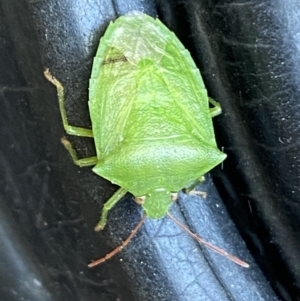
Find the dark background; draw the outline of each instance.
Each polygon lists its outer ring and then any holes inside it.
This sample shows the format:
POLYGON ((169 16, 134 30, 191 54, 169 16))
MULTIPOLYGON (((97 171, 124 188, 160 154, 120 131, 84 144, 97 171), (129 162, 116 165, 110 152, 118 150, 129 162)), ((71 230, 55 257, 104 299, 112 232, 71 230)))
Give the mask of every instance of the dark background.
MULTIPOLYGON (((0 300, 100 300, 104 301, 151 300, 300 300, 299 191, 299 146, 300 116, 299 96, 300 2, 291 0, 247 1, 91 1, 67 1, 47 0, 33 1, 1 0, 0 5, 0 212, 0 300), (209 193, 207 199, 182 195, 180 200, 172 209, 172 213, 207 240, 248 262, 251 269, 244 269, 199 245, 167 218, 158 221, 148 220, 130 245, 113 259, 94 269, 87 269, 88 262, 105 254, 126 238, 142 214, 129 194, 110 214, 107 229, 97 234, 93 230, 103 204, 117 188, 92 172, 90 168, 77 168, 59 141, 64 133, 59 113, 55 88, 42 77, 44 68, 49 67, 54 75, 62 81, 66 89, 67 114, 71 123, 80 126, 90 126, 87 105, 87 92, 93 57, 101 37, 110 21, 131 10, 138 10, 160 18, 179 38, 191 53, 202 74, 210 96, 221 102, 223 114, 214 119, 218 144, 228 156, 223 165, 214 169, 199 188, 209 193)), ((92 140, 70 137, 80 155, 86 156, 94 153, 92 140)))

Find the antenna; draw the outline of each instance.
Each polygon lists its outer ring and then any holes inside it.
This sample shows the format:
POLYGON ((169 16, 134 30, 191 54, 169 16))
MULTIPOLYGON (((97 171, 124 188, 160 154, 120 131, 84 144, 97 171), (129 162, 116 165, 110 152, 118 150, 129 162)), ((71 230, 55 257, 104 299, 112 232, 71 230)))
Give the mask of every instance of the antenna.
POLYGON ((133 237, 137 232, 140 228, 144 222, 147 216, 144 214, 142 218, 135 228, 132 231, 132 232, 123 243, 107 254, 105 256, 98 259, 92 262, 88 265, 89 268, 94 267, 108 260, 117 254, 122 251, 122 249, 128 245, 133 237))
MULTIPOLYGON (((185 231, 198 242, 203 244, 214 251, 227 258, 239 265, 246 268, 249 268, 249 264, 234 256, 228 253, 224 250, 206 241, 202 238, 194 233, 184 225, 177 220, 174 216, 167 212, 167 216, 173 221, 182 229, 185 231)), ((147 217, 145 213, 140 221, 132 231, 125 241, 123 241, 121 245, 120 245, 110 252, 105 255, 105 256, 98 259, 92 262, 87 266, 90 267, 94 267, 103 263, 113 257, 117 254, 122 251, 122 249, 128 245, 134 236, 140 228, 146 219, 147 217)))
POLYGON ((199 236, 195 234, 189 229, 184 225, 181 223, 173 216, 168 212, 167 214, 170 219, 174 221, 177 225, 185 231, 197 241, 200 243, 204 244, 207 247, 220 254, 221 255, 226 257, 237 264, 243 267, 248 268, 249 268, 249 264, 232 255, 228 253, 224 250, 215 246, 212 244, 206 241, 199 236))

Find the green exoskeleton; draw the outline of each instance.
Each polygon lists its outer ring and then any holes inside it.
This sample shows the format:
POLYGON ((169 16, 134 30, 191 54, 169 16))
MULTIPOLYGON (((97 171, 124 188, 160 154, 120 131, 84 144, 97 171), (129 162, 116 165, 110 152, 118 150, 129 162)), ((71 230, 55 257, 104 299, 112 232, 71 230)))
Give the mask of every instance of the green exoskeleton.
MULTIPOLYGON (((94 59, 89 88, 89 108, 92 125, 92 130, 69 125, 65 111, 63 89, 62 85, 46 69, 45 76, 57 87, 60 109, 64 127, 67 133, 71 135, 94 138, 96 152, 96 156, 78 159, 75 151, 68 140, 62 139, 64 145, 78 166, 94 166, 93 171, 100 176, 105 178, 121 187, 104 205, 101 218, 95 229, 99 230, 104 228, 109 210, 128 192, 134 195, 137 202, 141 204, 146 216, 153 219, 158 219, 166 216, 174 198, 174 194, 195 182, 226 158, 225 154, 219 150, 216 144, 212 121, 212 117, 218 115, 221 111, 220 105, 209 98, 200 73, 189 53, 174 34, 158 20, 144 14, 131 14, 121 17, 110 23, 100 42, 97 53, 94 59), (209 103, 214 104, 211 109, 209 103)), ((144 218, 125 242, 111 253, 89 266, 93 266, 106 260, 119 251, 126 245, 142 223, 144 218)), ((243 261, 203 241, 209 247, 243 266, 248 266, 243 261)))

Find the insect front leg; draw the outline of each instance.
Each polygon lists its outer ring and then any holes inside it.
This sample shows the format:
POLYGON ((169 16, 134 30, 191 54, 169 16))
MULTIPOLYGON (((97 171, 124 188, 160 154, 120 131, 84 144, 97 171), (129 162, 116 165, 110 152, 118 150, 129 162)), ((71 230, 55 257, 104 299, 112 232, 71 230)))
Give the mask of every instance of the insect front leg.
POLYGON ((214 117, 219 115, 223 112, 222 111, 221 107, 219 103, 213 99, 209 97, 209 102, 215 107, 211 108, 210 109, 210 113, 211 117, 214 117))
POLYGON ((67 133, 71 135, 79 136, 84 137, 93 137, 93 133, 91 129, 83 128, 81 127, 71 126, 68 122, 64 104, 65 100, 64 99, 64 90, 63 86, 56 78, 52 76, 48 68, 44 71, 44 75, 48 81, 49 80, 57 89, 57 93, 58 97, 59 107, 63 123, 64 128, 67 133))
POLYGON ((191 195, 199 195, 203 197, 204 198, 206 198, 207 194, 206 192, 201 191, 197 191, 195 190, 196 186, 197 186, 205 180, 205 178, 206 177, 202 176, 189 184, 188 186, 184 188, 184 192, 191 195))
POLYGON ((116 191, 104 205, 103 210, 102 208, 101 218, 100 220, 95 227, 95 231, 99 231, 103 229, 105 226, 106 225, 108 212, 120 201, 127 192, 125 189, 121 188, 120 189, 116 191))

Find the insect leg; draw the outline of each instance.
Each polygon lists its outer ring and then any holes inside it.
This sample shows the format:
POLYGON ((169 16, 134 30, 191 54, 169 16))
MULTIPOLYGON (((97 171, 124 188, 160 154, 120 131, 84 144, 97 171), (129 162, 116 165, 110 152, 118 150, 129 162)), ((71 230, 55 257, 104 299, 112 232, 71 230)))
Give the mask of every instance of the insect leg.
POLYGON ((205 178, 204 176, 203 176, 198 179, 197 179, 189 184, 188 186, 184 188, 184 192, 188 194, 195 195, 199 195, 203 197, 204 199, 207 195, 206 192, 200 191, 198 191, 194 190, 196 186, 197 186, 206 179, 205 178))
POLYGON ((87 266, 89 267, 94 267, 102 263, 111 258, 121 251, 122 251, 122 249, 128 245, 133 237, 137 232, 144 222, 147 216, 146 217, 145 213, 143 217, 137 225, 132 231, 131 233, 127 238, 121 245, 117 247, 109 253, 107 254, 103 257, 92 262, 87 266))
POLYGON ((102 208, 101 218, 100 220, 95 227, 95 231, 99 231, 103 229, 105 226, 106 225, 108 212, 118 203, 127 192, 125 189, 121 188, 119 188, 110 198, 104 205, 103 210, 102 208))
POLYGON ((79 127, 69 125, 65 109, 64 102, 64 90, 63 86, 56 78, 52 76, 48 68, 44 71, 44 75, 48 81, 49 80, 57 89, 57 92, 59 104, 59 107, 63 123, 64 128, 67 133, 71 135, 79 136, 84 137, 93 137, 93 133, 91 129, 90 129, 79 127))
POLYGON ((81 167, 91 166, 92 165, 96 165, 98 161, 98 159, 96 156, 79 159, 78 158, 74 149, 72 146, 72 145, 67 139, 63 137, 61 140, 62 143, 68 151, 72 158, 74 163, 75 164, 81 167))
POLYGON ((222 111, 220 104, 211 98, 209 96, 209 100, 210 104, 211 104, 215 107, 211 108, 210 109, 210 113, 211 117, 214 117, 219 115, 223 112, 222 111))

